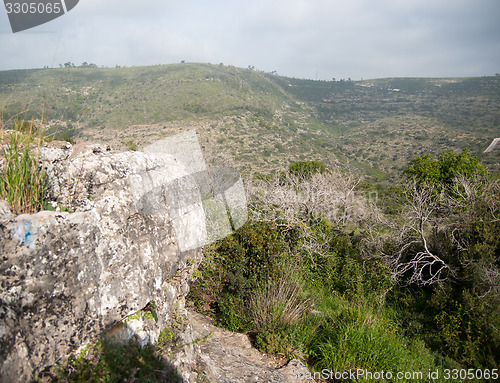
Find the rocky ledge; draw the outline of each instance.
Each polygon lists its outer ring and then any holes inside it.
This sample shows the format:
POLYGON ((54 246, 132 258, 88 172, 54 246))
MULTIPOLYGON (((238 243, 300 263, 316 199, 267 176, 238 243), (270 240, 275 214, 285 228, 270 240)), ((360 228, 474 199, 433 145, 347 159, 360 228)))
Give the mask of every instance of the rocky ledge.
POLYGON ((43 211, 36 214, 13 216, 4 200, 0 205, 0 343, 0 377, 6 382, 27 381, 40 370, 73 352, 99 334, 112 328, 116 323, 154 302, 158 318, 157 323, 133 323, 126 332, 138 335, 141 342, 155 342, 161 330, 169 320, 173 306, 188 292, 189 274, 180 284, 172 285, 167 282, 179 271, 200 260, 200 249, 180 250, 171 216, 161 197, 161 178, 167 172, 173 177, 184 172, 174 159, 161 159, 138 152, 115 153, 101 146, 91 145, 75 150, 69 145, 42 147, 43 164, 51 181, 50 187, 56 211, 43 211), (151 196, 147 201, 143 198, 148 192, 151 196))
POLYGON ((305 365, 296 359, 287 362, 258 352, 250 343, 248 336, 228 331, 214 326, 210 318, 189 310, 188 315, 190 325, 192 329, 191 338, 204 340, 196 345, 194 352, 194 367, 190 377, 192 382, 201 381, 224 383, 244 382, 249 383, 286 383, 310 381, 311 375, 305 365))
MULTIPOLYGON (((26 382, 45 368, 75 352, 104 332, 119 330, 116 335, 123 338, 135 337, 141 344, 154 343, 172 318, 174 308, 181 311, 192 324, 185 329, 183 335, 186 346, 171 362, 185 382, 193 382, 201 374, 211 381, 224 382, 254 381, 285 382, 291 380, 291 368, 275 371, 242 335, 233 334, 208 340, 201 345, 194 345, 193 340, 209 331, 219 331, 197 314, 187 315, 184 309, 184 299, 188 291, 194 269, 201 259, 200 245, 206 242, 211 230, 207 229, 207 206, 220 207, 220 200, 229 201, 228 194, 207 204, 199 187, 206 187, 206 169, 195 164, 195 175, 176 154, 159 156, 140 152, 115 152, 102 145, 81 145, 74 147, 66 143, 52 143, 41 149, 42 164, 49 178, 53 210, 14 216, 5 200, 0 202, 0 368, 0 382, 26 382), (156 320, 130 319, 131 315, 146 307, 154 307, 156 320)), ((226 224, 223 231, 211 231, 215 239, 228 232, 226 224)), ((246 217, 239 215, 241 225, 246 217)))

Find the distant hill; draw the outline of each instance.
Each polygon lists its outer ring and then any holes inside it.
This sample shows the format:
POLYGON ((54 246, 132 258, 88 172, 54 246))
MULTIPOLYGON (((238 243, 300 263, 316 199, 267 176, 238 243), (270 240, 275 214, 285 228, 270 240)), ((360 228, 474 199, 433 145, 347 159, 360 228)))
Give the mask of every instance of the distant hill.
POLYGON ((162 137, 190 128, 196 129, 203 147, 212 161, 232 164, 245 172, 267 172, 280 169, 298 160, 315 159, 337 163, 368 175, 377 180, 388 180, 398 177, 403 166, 415 155, 468 148, 494 171, 499 172, 500 152, 482 153, 500 132, 500 77, 426 79, 422 78, 401 78, 355 81, 318 81, 294 79, 252 70, 220 65, 186 63, 145 67, 115 68, 69 68, 7 71, 0 72, 0 95, 3 107, 2 118, 6 123, 16 113, 24 111, 29 118, 42 118, 48 123, 48 133, 74 137, 81 140, 103 141, 124 147, 141 147, 162 137))

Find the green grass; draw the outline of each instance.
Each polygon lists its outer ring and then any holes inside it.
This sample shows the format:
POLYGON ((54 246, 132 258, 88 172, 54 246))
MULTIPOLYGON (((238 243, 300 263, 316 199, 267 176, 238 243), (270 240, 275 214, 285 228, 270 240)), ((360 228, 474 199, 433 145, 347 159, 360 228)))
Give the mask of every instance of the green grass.
POLYGON ((324 314, 323 321, 310 345, 313 365, 317 370, 346 371, 354 369, 360 369, 373 372, 380 371, 391 371, 395 374, 399 371, 421 371, 425 372, 437 368, 434 359, 430 351, 426 349, 422 342, 411 341, 403 337, 397 324, 383 317, 383 312, 378 312, 369 306, 357 306, 347 302, 336 302, 335 307, 342 307, 339 313, 331 313, 324 314))
POLYGON ((32 122, 20 121, 16 121, 11 132, 7 133, 2 129, 0 136, 0 144, 4 144, 3 156, 4 164, 0 174, 0 198, 4 199, 10 204, 14 214, 30 213, 34 213, 43 209, 44 203, 44 198, 47 190, 48 184, 44 171, 41 167, 38 150, 41 144, 43 135, 32 122))

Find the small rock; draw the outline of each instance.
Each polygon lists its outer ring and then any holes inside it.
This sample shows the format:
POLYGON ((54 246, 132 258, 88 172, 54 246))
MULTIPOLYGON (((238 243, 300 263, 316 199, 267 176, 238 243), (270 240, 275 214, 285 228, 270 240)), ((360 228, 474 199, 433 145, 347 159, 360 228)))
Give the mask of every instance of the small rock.
POLYGON ((7 201, 3 200, 0 200, 0 225, 6 224, 9 221, 14 218, 14 214, 12 213, 11 208, 7 201))

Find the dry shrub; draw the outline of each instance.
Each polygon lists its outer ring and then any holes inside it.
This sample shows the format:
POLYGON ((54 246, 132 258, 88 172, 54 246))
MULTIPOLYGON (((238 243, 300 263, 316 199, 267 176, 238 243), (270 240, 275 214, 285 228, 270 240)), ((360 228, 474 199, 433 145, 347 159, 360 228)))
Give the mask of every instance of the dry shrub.
POLYGON ((266 331, 270 331, 291 326, 299 322, 311 309, 313 305, 312 299, 305 296, 303 288, 303 283, 298 269, 287 263, 282 263, 280 268, 273 277, 268 278, 266 282, 261 283, 252 293, 249 304, 250 314, 257 331, 261 332, 266 331))

